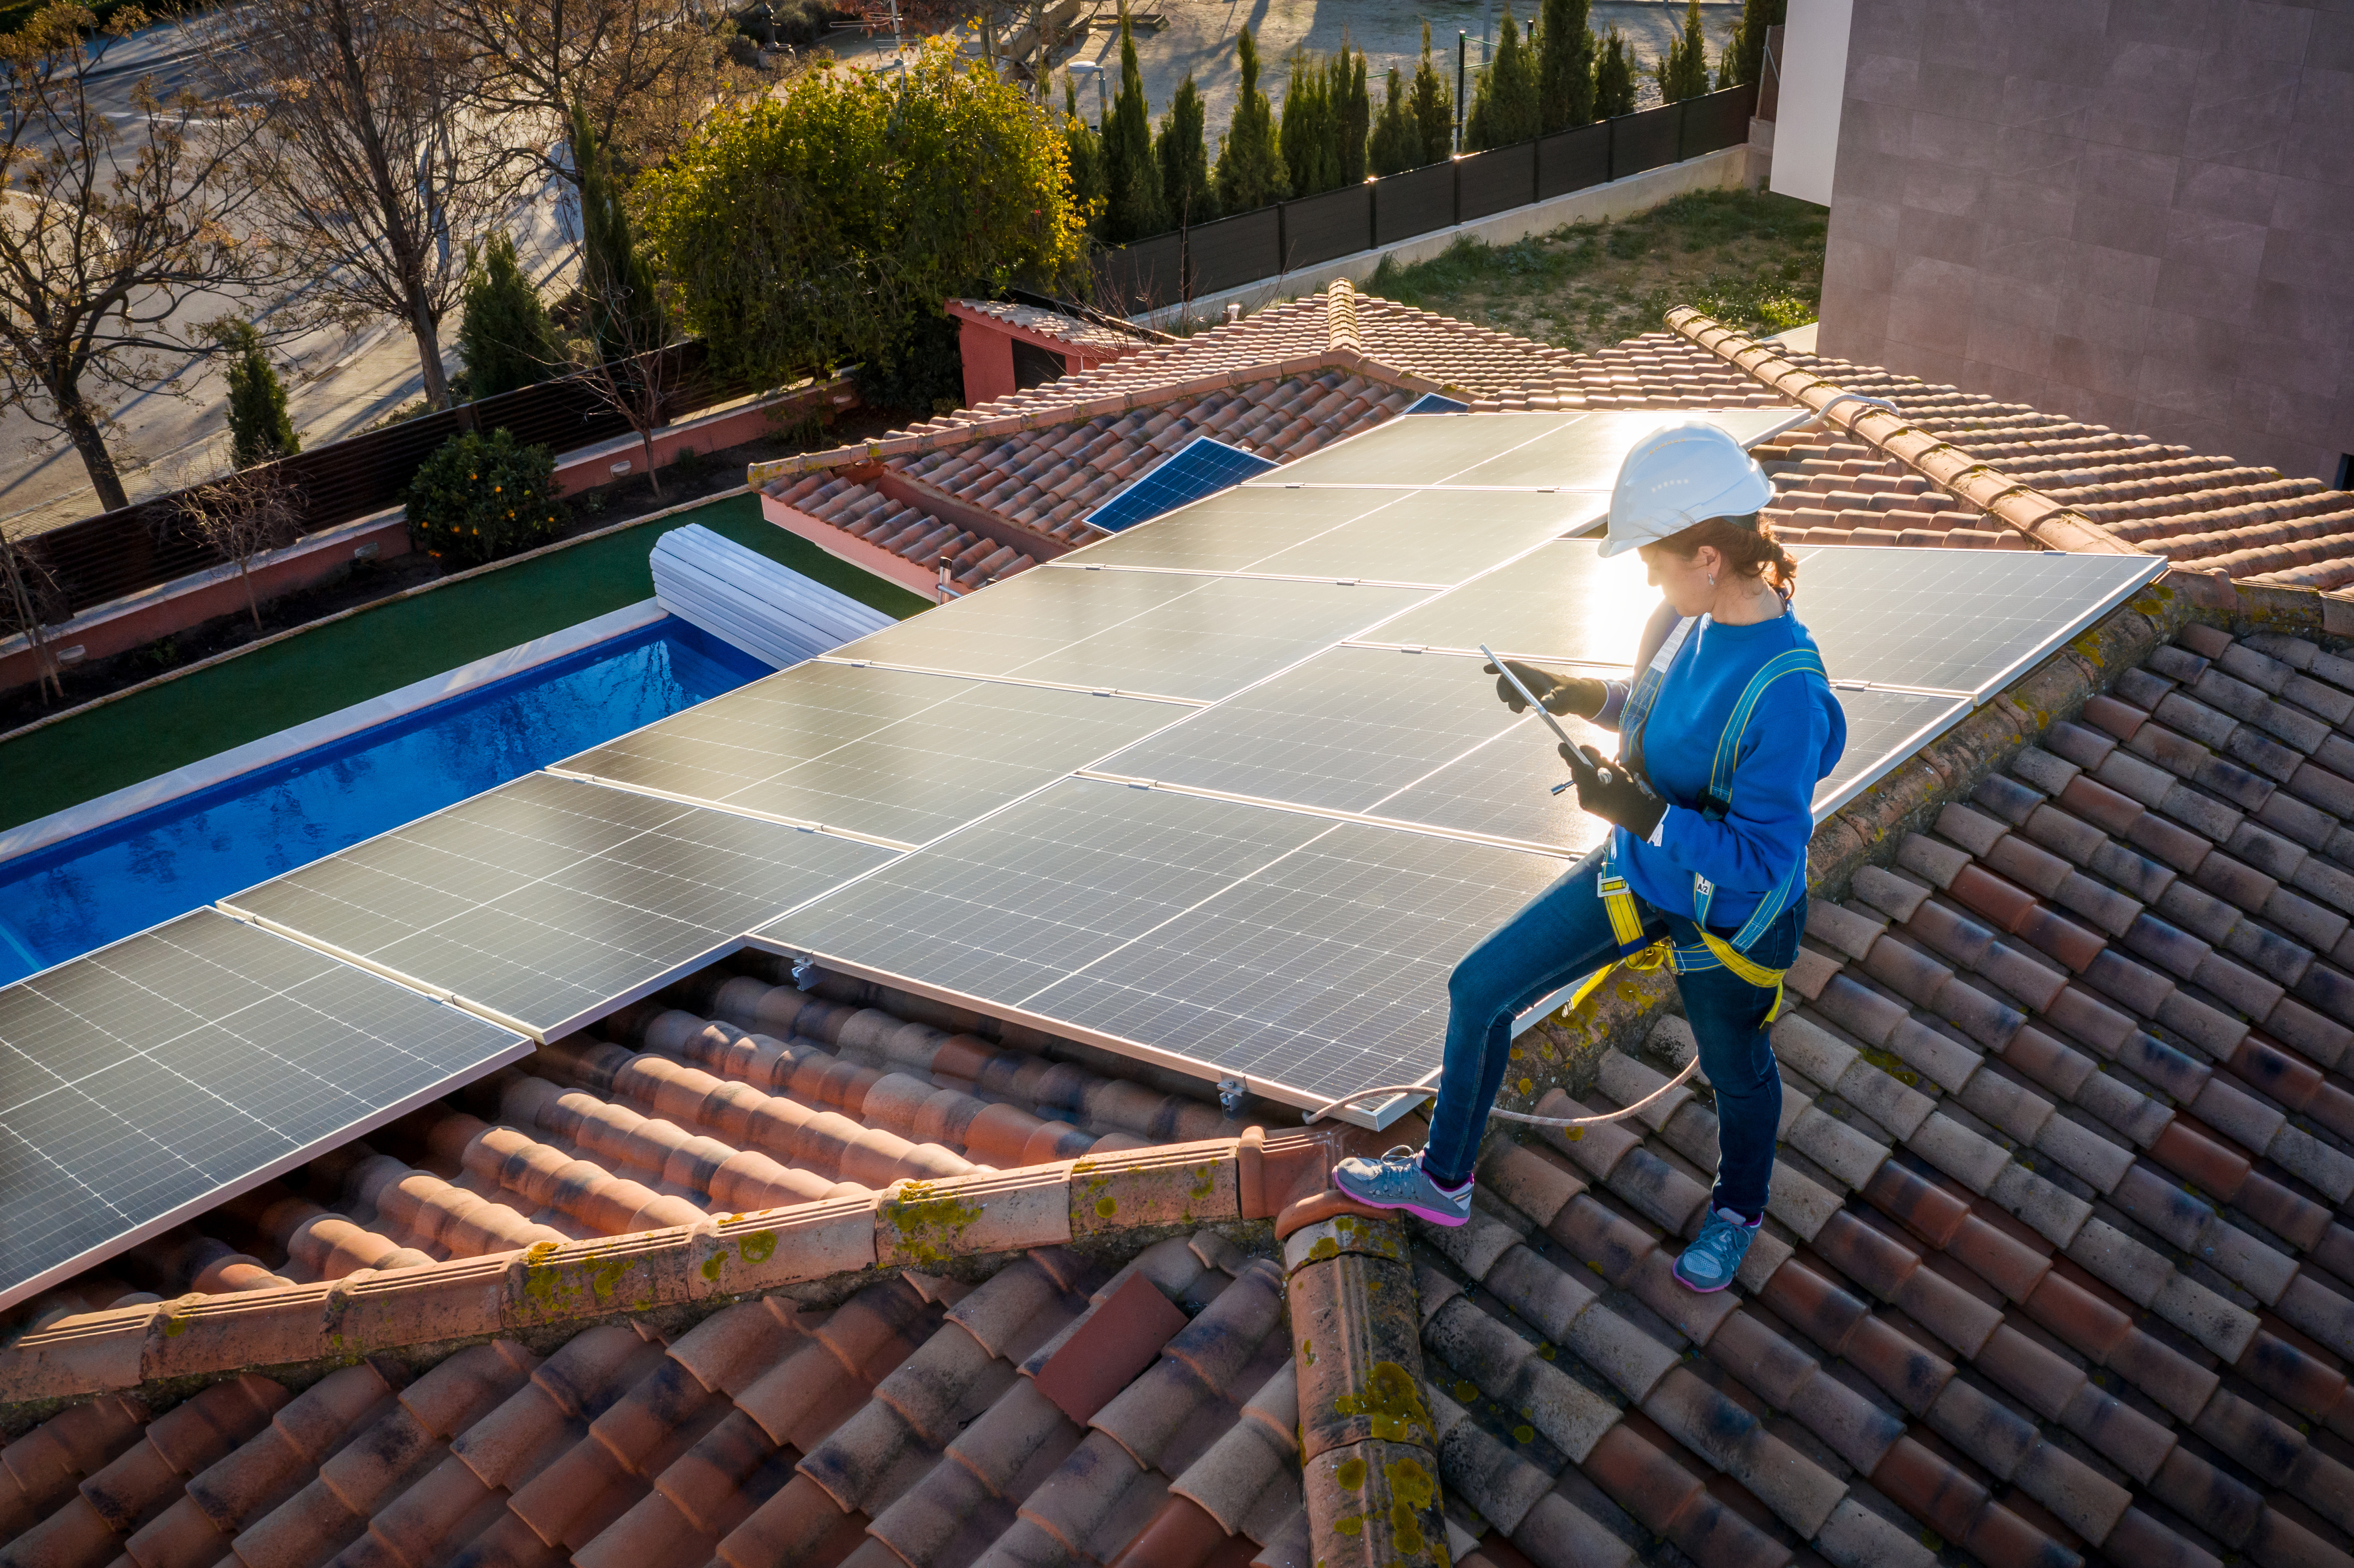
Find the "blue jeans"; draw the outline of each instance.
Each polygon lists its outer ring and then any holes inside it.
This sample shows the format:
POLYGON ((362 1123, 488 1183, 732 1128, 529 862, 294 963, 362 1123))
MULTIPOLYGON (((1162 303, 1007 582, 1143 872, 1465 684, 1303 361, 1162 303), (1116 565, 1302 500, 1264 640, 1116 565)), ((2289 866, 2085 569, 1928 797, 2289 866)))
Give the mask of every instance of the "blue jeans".
MULTIPOLYGON (((1603 852, 1597 849, 1575 864, 1460 959, 1449 977, 1450 1011, 1439 1091, 1422 1164, 1431 1178, 1452 1186, 1469 1176, 1491 1107, 1508 1067, 1513 1019, 1534 1001, 1605 965, 1617 950, 1596 882, 1603 852)), ((1719 1128, 1719 1166, 1712 1203, 1755 1219, 1765 1208, 1781 1108, 1781 1085, 1765 1020, 1774 992, 1749 984, 1726 969, 1676 976, 1687 1019, 1698 1042, 1701 1067, 1713 1088, 1719 1128)), ((1770 926, 1747 955, 1766 968, 1784 969, 1795 959, 1807 914, 1803 896, 1770 926)), ((1667 935, 1680 946, 1700 944, 1692 921, 1664 913, 1638 897, 1648 936, 1667 935)))

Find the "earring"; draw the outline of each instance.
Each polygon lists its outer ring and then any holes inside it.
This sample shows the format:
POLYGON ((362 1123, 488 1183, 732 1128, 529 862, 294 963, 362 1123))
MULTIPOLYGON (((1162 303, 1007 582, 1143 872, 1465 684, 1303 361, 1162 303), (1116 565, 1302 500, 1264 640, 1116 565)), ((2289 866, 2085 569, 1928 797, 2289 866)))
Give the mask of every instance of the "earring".
POLYGON ((1715 573, 1711 573, 1708 578, 1708 584, 1712 588, 1716 586, 1717 578, 1715 573))

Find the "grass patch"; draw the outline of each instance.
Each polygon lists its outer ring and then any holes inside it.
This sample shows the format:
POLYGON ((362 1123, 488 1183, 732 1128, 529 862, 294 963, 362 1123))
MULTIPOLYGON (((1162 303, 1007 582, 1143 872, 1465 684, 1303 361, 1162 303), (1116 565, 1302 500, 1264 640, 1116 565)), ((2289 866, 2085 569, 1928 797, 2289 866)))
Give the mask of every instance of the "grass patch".
POLYGON ((1386 258, 1366 287, 1371 293, 1575 351, 1592 351, 1661 327, 1667 310, 1689 304, 1729 324, 1752 332, 1781 332, 1818 318, 1828 217, 1826 209, 1769 192, 1716 191, 1685 194, 1645 213, 1614 222, 1577 224, 1498 247, 1467 238, 1431 260, 1402 266, 1386 258))
POLYGON ((0 773, 11 785, 0 800, 0 829, 26 822, 651 597, 650 552, 661 533, 695 522, 886 613, 904 618, 929 606, 918 596, 839 560, 761 518, 757 494, 725 499, 409 598, 394 599, 183 677, 122 697, 0 746, 0 773))

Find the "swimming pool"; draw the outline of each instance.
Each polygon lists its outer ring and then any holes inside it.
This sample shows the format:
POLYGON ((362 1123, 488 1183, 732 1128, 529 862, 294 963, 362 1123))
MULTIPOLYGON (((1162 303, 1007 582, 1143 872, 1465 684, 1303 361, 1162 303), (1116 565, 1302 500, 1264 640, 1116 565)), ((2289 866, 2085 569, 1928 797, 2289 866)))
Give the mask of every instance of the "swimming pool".
POLYGON ((13 980, 245 888, 771 673, 767 665, 673 617, 639 629, 0 864, 0 982, 13 980))

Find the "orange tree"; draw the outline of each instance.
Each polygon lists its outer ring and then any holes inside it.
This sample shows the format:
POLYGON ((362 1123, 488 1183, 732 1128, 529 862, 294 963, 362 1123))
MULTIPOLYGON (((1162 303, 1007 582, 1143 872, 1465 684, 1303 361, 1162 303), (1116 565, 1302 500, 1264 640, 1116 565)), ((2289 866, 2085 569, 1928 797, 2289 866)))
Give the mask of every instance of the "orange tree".
POLYGON ((1085 216, 1073 201, 1061 120, 979 63, 960 66, 950 43, 935 38, 898 74, 869 74, 836 65, 807 71, 775 96, 720 110, 677 160, 645 175, 635 192, 649 238, 691 325, 705 336, 720 368, 776 383, 853 362, 892 364, 938 327, 946 298, 994 291, 1020 280, 1050 283, 1079 261, 1085 216))

